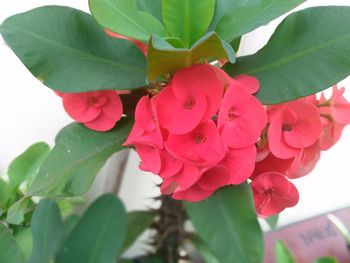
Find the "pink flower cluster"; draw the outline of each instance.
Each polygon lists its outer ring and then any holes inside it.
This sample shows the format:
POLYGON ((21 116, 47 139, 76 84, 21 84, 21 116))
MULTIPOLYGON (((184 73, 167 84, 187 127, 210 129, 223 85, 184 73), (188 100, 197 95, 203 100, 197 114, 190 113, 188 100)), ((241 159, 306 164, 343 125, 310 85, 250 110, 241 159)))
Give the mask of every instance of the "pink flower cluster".
POLYGON ((125 144, 134 146, 141 160, 140 169, 160 175, 163 180, 161 188, 162 193, 171 195, 175 199, 191 201, 199 201, 212 195, 217 189, 226 185, 243 183, 250 177, 255 167, 256 153, 256 143, 266 125, 267 118, 265 109, 252 94, 258 90, 259 84, 256 79, 248 76, 240 76, 234 79, 228 76, 221 70, 209 65, 199 64, 176 72, 170 83, 157 94, 151 98, 145 96, 138 102, 135 113, 135 124, 125 144))
POLYGON ((339 89, 334 85, 332 97, 327 100, 322 92, 319 100, 314 95, 294 101, 267 107, 268 123, 257 145, 258 152, 256 166, 251 178, 251 187, 253 191, 255 206, 258 213, 263 216, 270 216, 279 213, 287 207, 295 206, 298 201, 299 197, 297 189, 288 179, 294 179, 304 176, 310 172, 315 166, 320 157, 321 150, 327 150, 337 142, 345 125, 350 124, 350 103, 343 97, 344 88, 339 89))

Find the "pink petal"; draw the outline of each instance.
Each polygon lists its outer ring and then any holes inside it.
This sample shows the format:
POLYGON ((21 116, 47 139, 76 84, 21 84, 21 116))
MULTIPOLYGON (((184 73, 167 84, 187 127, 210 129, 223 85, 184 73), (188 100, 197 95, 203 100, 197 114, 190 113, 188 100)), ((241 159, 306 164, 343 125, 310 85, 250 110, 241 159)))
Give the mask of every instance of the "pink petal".
POLYGON ((181 170, 174 176, 172 178, 183 190, 187 189, 193 185, 198 181, 201 176, 201 174, 198 168, 194 165, 188 164, 184 164, 181 170))
POLYGON ((176 159, 167 152, 168 151, 162 150, 164 151, 160 151, 161 161, 162 162, 161 169, 159 175, 162 178, 167 178, 173 176, 178 173, 182 169, 183 165, 183 161, 182 163, 181 161, 176 159))
POLYGON ((190 202, 197 202, 207 198, 211 196, 214 192, 215 191, 208 191, 200 188, 200 187, 196 185, 187 190, 177 189, 175 192, 172 196, 175 200, 184 200, 190 202))
POLYGON ((230 173, 229 169, 224 166, 220 165, 217 165, 210 168, 205 169, 202 173, 202 175, 200 179, 197 183, 197 184, 201 189, 209 191, 214 191, 221 187, 222 187, 228 184, 230 179, 230 173))
POLYGON ((291 131, 284 131, 284 138, 287 144, 292 147, 297 148, 302 148, 310 146, 316 142, 319 138, 322 130, 322 126, 318 110, 313 104, 307 103, 300 101, 296 101, 286 104, 286 108, 293 112, 297 117, 297 122, 291 125, 292 129, 291 131))
POLYGON ((123 107, 122 102, 119 96, 116 92, 112 91, 105 94, 108 96, 108 102, 104 105, 101 107, 102 111, 100 115, 92 121, 88 122, 85 122, 84 125, 91 129, 98 131, 107 131, 113 128, 117 122, 121 119, 123 111, 123 107))
POLYGON ((299 178, 308 174, 313 170, 320 157, 320 147, 318 142, 315 143, 315 144, 302 150, 295 158, 293 162, 289 168, 286 172, 286 175, 291 179, 299 178))
POLYGON ((161 159, 160 155, 159 150, 154 147, 150 145, 143 145, 139 144, 141 145, 135 145, 136 152, 137 152, 141 160, 140 167, 142 170, 151 172, 155 174, 159 174, 161 167, 161 159))
POLYGON ((239 75, 235 77, 236 82, 237 81, 248 90, 249 93, 252 94, 256 93, 259 89, 259 80, 254 77, 246 75, 239 75))
POLYGON ((176 72, 172 81, 173 89, 175 97, 180 100, 185 100, 189 96, 196 98, 199 96, 205 96, 207 101, 207 105, 206 112, 203 118, 204 121, 209 119, 216 114, 219 109, 223 93, 223 86, 217 77, 215 70, 214 71, 213 66, 204 64, 198 64, 188 68, 182 69, 176 72))
POLYGON ((254 170, 255 165, 256 149, 254 145, 247 148, 241 149, 232 149, 228 151, 224 160, 220 164, 225 166, 229 169, 230 173, 230 179, 228 183, 236 185, 240 184, 246 181, 252 174, 254 170))
POLYGON ((195 97, 187 97, 185 100, 181 101, 176 98, 173 93, 171 86, 168 86, 155 97, 154 98, 155 104, 158 114, 158 118, 160 126, 168 129, 170 133, 175 134, 184 134, 193 130, 202 120, 207 108, 207 103, 206 99, 204 95, 199 95, 195 97), (188 101, 186 100, 190 100, 194 103, 191 107, 187 106, 188 101))
POLYGON ((91 121, 98 117, 101 113, 101 108, 90 105, 89 101, 91 97, 92 97, 94 93, 91 93, 85 92, 83 93, 67 93, 63 95, 63 105, 65 110, 69 115, 69 116, 75 120, 75 121, 84 123, 85 122, 91 121))
POLYGON ((218 121, 218 125, 223 142, 231 148, 244 148, 250 146, 258 141, 260 135, 266 124, 267 119, 265 109, 255 97, 248 93, 248 91, 241 87, 234 87, 230 86, 226 92, 219 112, 218 121))
POLYGON ((270 125, 268 129, 268 135, 269 147, 271 151, 276 157, 284 159, 294 158, 299 152, 301 150, 290 146, 285 142, 284 138, 284 134, 282 130, 285 119, 289 121, 287 122, 291 122, 295 120, 295 116, 293 115, 291 111, 282 109, 271 121, 270 125))

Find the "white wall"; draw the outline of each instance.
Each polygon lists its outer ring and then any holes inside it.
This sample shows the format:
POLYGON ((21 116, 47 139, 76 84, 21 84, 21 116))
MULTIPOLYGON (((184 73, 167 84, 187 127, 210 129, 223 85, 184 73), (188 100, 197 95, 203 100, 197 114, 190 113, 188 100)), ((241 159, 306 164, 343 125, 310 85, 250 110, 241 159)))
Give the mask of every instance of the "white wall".
MULTIPOLYGON (((33 77, 11 51, 0 41, 0 87, 1 91, 0 114, 0 172, 5 170, 10 161, 31 144, 38 141, 45 141, 52 144, 56 133, 65 125, 71 121, 62 108, 60 99, 33 77)), ((350 205, 350 196, 349 192, 350 180, 349 158, 350 154, 350 128, 344 131, 342 139, 335 147, 327 152, 323 153, 321 161, 312 174, 295 181, 300 191, 301 199, 297 206, 284 212, 281 219, 283 223, 291 222, 309 216, 337 208, 350 205)), ((155 187, 156 177, 140 172, 137 168, 138 159, 133 153, 127 167, 128 174, 124 179, 124 186, 121 193, 123 198, 127 203, 129 209, 138 209, 148 207, 152 201, 149 197, 159 194, 159 190, 155 187)), ((71 6, 88 11, 87 0, 14 0, 8 1, 0 0, 0 22, 9 16, 38 6, 55 4, 71 6)), ((253 53, 265 44, 278 22, 274 22, 260 28, 244 37, 240 53, 245 54, 253 53)), ((350 5, 350 0, 310 0, 300 8, 315 5, 350 5)), ((350 78, 343 84, 350 88, 350 78)), ((347 90, 346 96, 350 99, 350 90, 347 90)), ((102 184, 104 179, 99 179, 102 184)))

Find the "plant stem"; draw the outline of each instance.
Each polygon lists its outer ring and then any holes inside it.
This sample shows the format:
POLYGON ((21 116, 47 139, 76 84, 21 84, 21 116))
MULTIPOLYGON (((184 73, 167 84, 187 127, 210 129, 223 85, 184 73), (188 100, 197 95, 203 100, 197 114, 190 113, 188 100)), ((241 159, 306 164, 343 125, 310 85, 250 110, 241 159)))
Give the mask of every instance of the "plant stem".
POLYGON ((167 263, 178 263, 181 257, 179 253, 180 248, 183 243, 185 239, 186 233, 185 234, 184 224, 186 220, 186 215, 185 210, 181 201, 175 200, 168 196, 160 196, 161 203, 161 207, 157 211, 159 216, 157 221, 154 226, 157 231, 155 238, 155 242, 156 254, 160 255, 167 263))

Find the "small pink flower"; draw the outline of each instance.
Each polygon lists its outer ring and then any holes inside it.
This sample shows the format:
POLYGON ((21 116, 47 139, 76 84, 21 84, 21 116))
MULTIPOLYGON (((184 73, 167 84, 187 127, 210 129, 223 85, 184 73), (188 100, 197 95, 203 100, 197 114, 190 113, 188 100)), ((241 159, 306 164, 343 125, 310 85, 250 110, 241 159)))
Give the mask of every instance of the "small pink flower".
POLYGON ((170 133, 178 135, 188 133, 197 127, 200 123, 208 120, 216 114, 219 108, 223 91, 223 86, 217 78, 212 66, 208 65, 195 65, 190 68, 183 69, 175 73, 172 84, 163 89, 161 92, 154 97, 155 102, 158 112, 160 126, 167 129, 170 133))
POLYGON ((59 94, 63 100, 63 105, 65 109, 69 116, 78 122, 82 123, 89 128, 93 130, 100 131, 107 131, 111 129, 115 126, 116 122, 120 120, 123 112, 123 106, 120 98, 116 91, 96 91, 95 92, 69 93, 59 94))
POLYGON ((220 162, 224 158, 225 154, 224 148, 220 140, 217 128, 213 120, 209 120, 206 122, 201 124, 196 128, 190 132, 183 135, 179 135, 169 134, 168 139, 165 144, 167 150, 174 156, 184 161, 190 162, 199 165, 211 165, 220 162))
POLYGON ((278 106, 274 106, 274 110, 269 112, 270 116, 270 125, 268 131, 268 137, 270 150, 276 157, 284 159, 295 157, 303 148, 308 147, 315 143, 319 139, 322 128, 318 110, 313 104, 302 101, 296 101, 288 102, 278 106))
POLYGON ((229 86, 224 96, 218 117, 218 127, 221 134, 222 141, 230 148, 245 148, 254 144, 258 141, 260 135, 266 124, 266 113, 264 108, 258 100, 246 90, 246 88, 239 86, 229 86))
POLYGON ((320 105, 328 103, 329 107, 325 106, 319 108, 321 114, 325 115, 329 115, 333 120, 335 122, 339 124, 344 125, 350 124, 350 104, 346 99, 344 96, 345 88, 343 87, 339 89, 338 88, 337 86, 333 86, 333 92, 331 98, 328 100, 326 100, 323 93, 322 93, 320 101, 320 105))
POLYGON ((345 91, 345 88, 338 89, 337 86, 333 86, 333 92, 331 97, 328 101, 325 97, 324 93, 321 94, 319 105, 319 110, 321 115, 322 125, 323 128, 320 140, 320 144, 321 150, 327 150, 333 146, 340 138, 342 133, 343 128, 350 123, 350 104, 343 95, 345 91))
POLYGON ((250 185, 252 189, 254 198, 255 207, 257 212, 260 216, 267 217, 277 214, 284 210, 285 208, 294 206, 298 203, 299 197, 298 191, 294 185, 286 179, 286 178, 283 174, 276 172, 267 172, 260 175, 252 181, 250 185))

